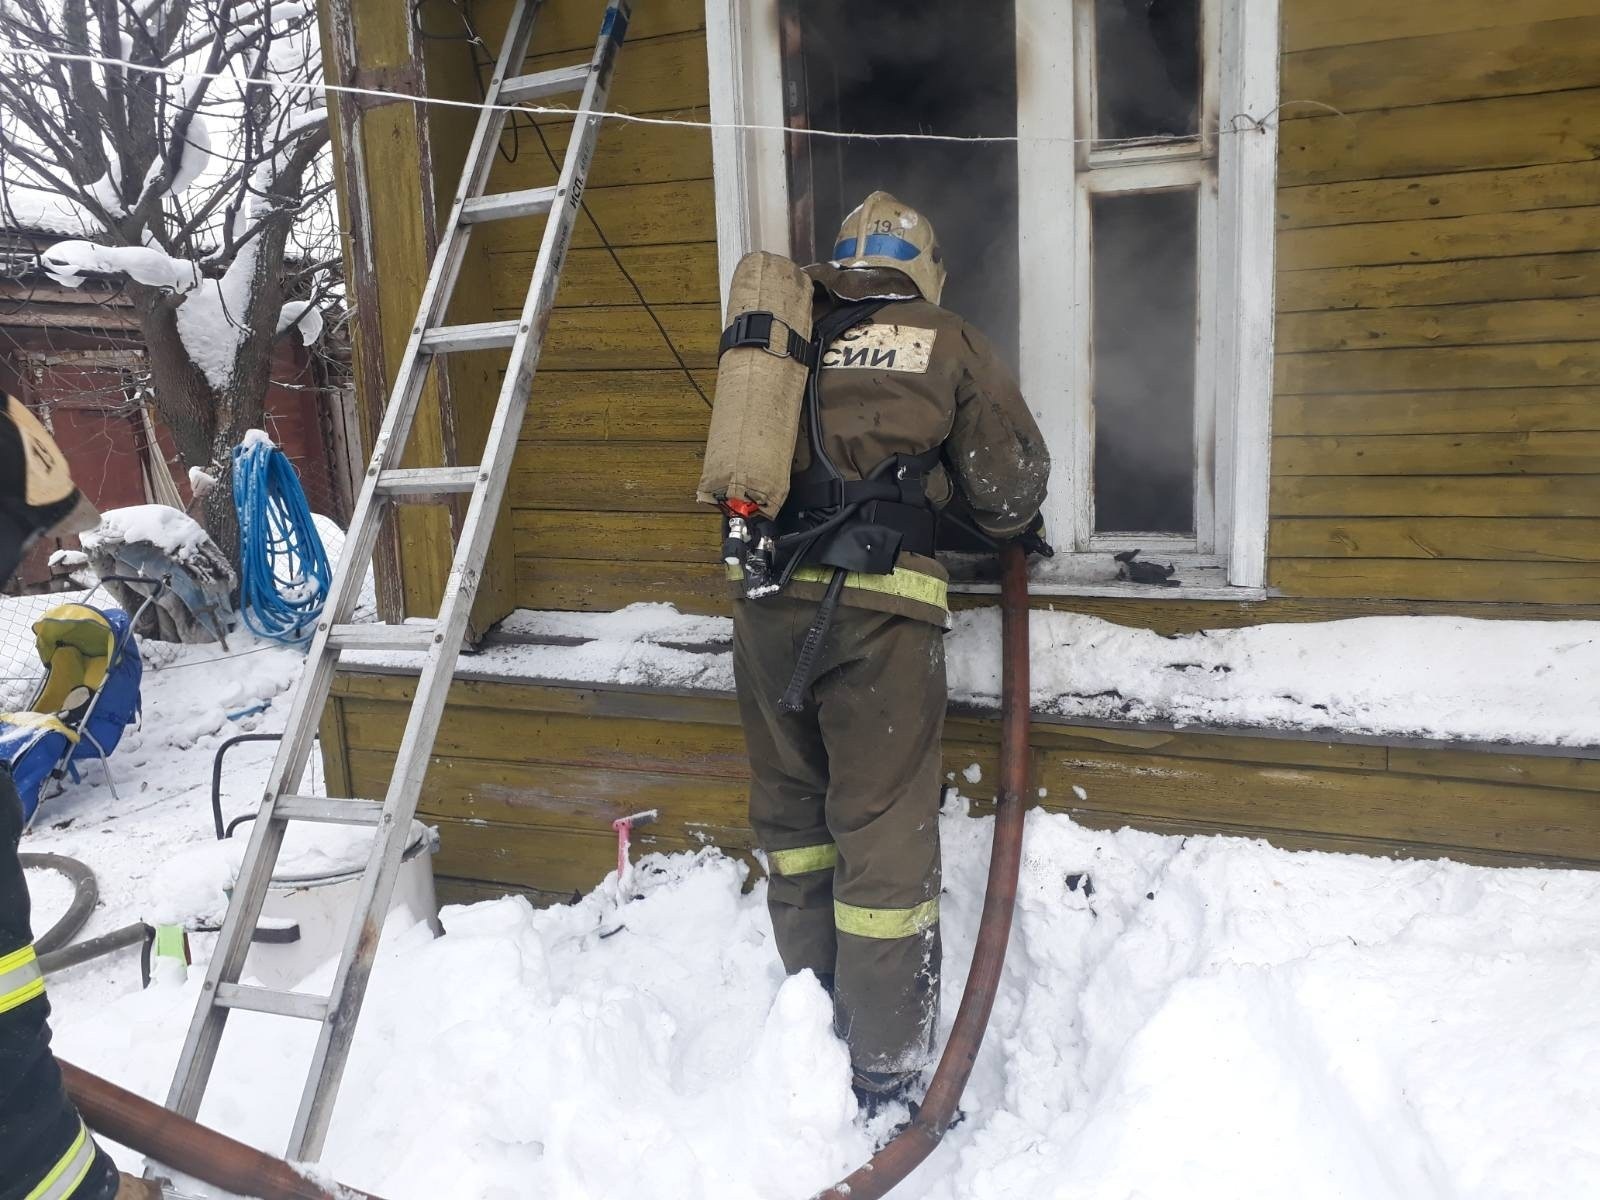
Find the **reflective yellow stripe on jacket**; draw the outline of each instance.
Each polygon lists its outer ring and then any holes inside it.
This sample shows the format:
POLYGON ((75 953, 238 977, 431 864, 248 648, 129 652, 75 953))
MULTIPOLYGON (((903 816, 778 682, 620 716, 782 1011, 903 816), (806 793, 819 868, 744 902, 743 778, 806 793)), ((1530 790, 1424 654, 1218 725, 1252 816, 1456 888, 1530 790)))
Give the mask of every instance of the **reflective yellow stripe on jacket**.
POLYGON ((43 974, 38 965, 34 948, 31 944, 0 958, 0 1013, 7 1012, 43 994, 45 989, 43 974))
POLYGON ((782 876, 795 876, 833 868, 838 862, 838 853, 836 845, 830 842, 817 845, 781 850, 769 851, 768 857, 773 873, 782 876))
MULTIPOLYGON (((891 574, 885 575, 850 573, 845 578, 845 587, 894 596, 929 605, 944 611, 948 611, 948 583, 942 579, 902 567, 896 567, 891 574)), ((827 584, 832 578, 833 568, 808 566, 796 569, 792 577, 795 581, 822 584, 827 584)), ((727 577, 736 583, 743 579, 743 568, 731 563, 727 568, 727 577)))
POLYGON ((78 1134, 66 1152, 37 1186, 27 1194, 25 1200, 66 1200, 73 1196, 93 1165, 96 1149, 87 1129, 80 1120, 78 1134))
POLYGON ((939 900, 936 896, 911 908, 875 908, 855 906, 836 900, 834 904, 836 928, 839 932, 877 939, 893 939, 907 937, 922 932, 937 923, 939 916, 939 900))

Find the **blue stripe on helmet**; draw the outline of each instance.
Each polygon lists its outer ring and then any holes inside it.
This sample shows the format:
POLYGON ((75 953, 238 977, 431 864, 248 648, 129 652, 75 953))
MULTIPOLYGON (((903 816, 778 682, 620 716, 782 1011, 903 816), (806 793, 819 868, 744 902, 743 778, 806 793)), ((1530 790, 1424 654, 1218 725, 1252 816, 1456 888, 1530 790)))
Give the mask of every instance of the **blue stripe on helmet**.
POLYGON ((851 238, 840 241, 834 248, 833 257, 839 259, 862 256, 891 258, 901 261, 915 260, 921 253, 920 249, 904 239, 892 234, 872 234, 866 239, 864 255, 857 255, 857 239, 851 238))

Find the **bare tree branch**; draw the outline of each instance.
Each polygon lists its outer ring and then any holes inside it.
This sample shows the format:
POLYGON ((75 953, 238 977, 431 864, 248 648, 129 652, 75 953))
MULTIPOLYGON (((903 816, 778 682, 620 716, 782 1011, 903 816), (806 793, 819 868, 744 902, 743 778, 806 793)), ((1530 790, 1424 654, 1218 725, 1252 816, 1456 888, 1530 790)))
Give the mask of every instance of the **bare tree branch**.
MULTIPOLYGON (((0 43, 39 52, 23 69, 0 71, 0 222, 15 224, 42 195, 94 227, 80 236, 111 248, 64 259, 123 274, 118 309, 136 314, 148 359, 142 380, 187 463, 224 463, 243 430, 259 424, 286 300, 334 310, 324 328, 343 329, 341 236, 333 213, 329 134, 316 85, 322 78, 315 0, 0 0, 0 43), (202 272, 197 287, 173 288, 189 269, 202 272), (52 54, 94 57, 104 61, 52 58, 52 54)), ((30 281, 7 294, 12 299, 42 277, 37 262, 0 261, 0 274, 30 281)), ((231 542, 231 506, 206 510, 205 522, 226 548, 231 542)))

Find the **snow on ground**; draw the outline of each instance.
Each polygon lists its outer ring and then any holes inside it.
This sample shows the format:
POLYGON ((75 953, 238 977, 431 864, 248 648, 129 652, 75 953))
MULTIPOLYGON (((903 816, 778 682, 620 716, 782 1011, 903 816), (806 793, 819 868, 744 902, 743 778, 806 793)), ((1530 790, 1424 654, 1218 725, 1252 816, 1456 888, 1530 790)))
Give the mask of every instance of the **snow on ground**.
POLYGON ((27 877, 31 906, 32 927, 36 935, 49 929, 67 912, 75 897, 75 884, 63 874, 53 869, 37 869, 28 871, 27 877))
MULTIPOLYGON (((1600 1151, 1592 1137, 1600 1083, 1600 875, 1284 852, 1248 840, 1091 831, 1038 811, 1028 821, 1018 916, 994 1021, 965 1100, 966 1118, 900 1195, 945 1200, 1078 1199, 1510 1200, 1600 1195, 1600 1151)), ((745 867, 710 851, 646 859, 622 898, 610 879, 578 904, 537 911, 518 898, 444 910, 442 939, 420 926, 387 930, 323 1162, 340 1179, 391 1199, 520 1197, 780 1200, 805 1197, 862 1162, 893 1116, 865 1125, 855 1112, 825 996, 810 977, 782 978, 759 881, 746 893, 745 867)), ((281 728, 299 652, 236 641, 233 650, 149 646, 144 725, 112 759, 123 800, 115 803, 98 773, 47 804, 25 848, 78 856, 98 871, 104 900, 85 937, 173 904, 167 867, 211 839, 208 787, 212 753, 234 731, 281 728)), ((165 1094, 202 975, 140 987, 134 950, 52 979, 57 1047, 65 1057, 158 1100, 165 1094)), ((230 1133, 277 1152, 285 1139, 313 1030, 287 1021, 235 1015, 203 1117, 230 1133)), ((973 944, 992 826, 956 805, 944 817, 945 1028, 953 1017, 973 944)), ((245 745, 229 761, 226 813, 243 812, 264 777, 271 747, 245 745)), ((327 988, 326 964, 302 986, 327 988)), ((202 963, 212 938, 192 939, 202 963)))
MULTIPOLYGON (((1035 711, 1071 718, 1290 729, 1573 746, 1600 746, 1600 713, 1594 680, 1600 677, 1600 622, 1490 621, 1449 617, 1379 617, 1216 630, 1172 637, 1070 612, 1039 611, 1031 619, 1032 694, 1035 711)), ((670 604, 636 604, 613 613, 573 614, 519 611, 503 624, 504 633, 558 644, 496 645, 462 659, 460 673, 726 691, 733 687, 730 619, 682 615, 670 604)), ((999 612, 987 609, 956 613, 946 646, 953 698, 993 707, 999 694, 999 612)), ((370 652, 359 658, 374 665, 411 666, 418 657, 402 652, 370 652)))
MULTIPOLYGON (((239 733, 278 731, 284 725, 290 689, 301 674, 303 654, 241 633, 230 636, 229 649, 144 642, 143 714, 139 726, 128 730, 109 764, 121 801, 113 800, 102 763, 83 765, 84 782, 44 801, 22 847, 25 851, 64 854, 84 861, 96 873, 102 901, 78 938, 97 936, 140 919, 161 917, 163 900, 152 884, 166 863, 190 846, 214 841, 210 804, 210 774, 214 754, 223 741, 239 733)), ((139 984, 138 956, 130 951, 69 972, 52 991, 57 1000, 94 1006, 139 984)), ((228 752, 222 807, 227 819, 253 809, 274 748, 273 743, 245 743, 228 752)), ((65 911, 65 901, 57 903, 58 875, 42 872, 43 905, 65 911)), ((41 934, 49 922, 36 914, 34 933, 41 934)))
MULTIPOLYGON (((1598 1194, 1600 1162, 1592 1137, 1600 1064, 1600 876, 1279 852, 1246 840, 1087 832, 1061 816, 1031 815, 1017 927, 990 1035, 963 1105, 968 1116, 901 1194, 947 1200, 1058 1198, 1527 1198, 1598 1194)), ((864 1159, 890 1118, 869 1127, 856 1116, 825 996, 810 976, 782 980, 759 885, 742 895, 743 866, 706 851, 647 860, 626 903, 605 885, 576 905, 536 911, 517 898, 446 910, 441 940, 422 927, 387 931, 324 1163, 341 1180, 388 1197, 805 1198, 864 1159)), ((88 1000, 57 984, 57 1044, 64 1056, 156 1099, 163 1095, 198 988, 198 968, 186 982, 88 1000)), ((204 1117, 230 1133, 274 1150, 283 1144, 312 1030, 241 1013, 226 1043, 204 1117)), ((953 812, 945 818, 946 1025, 953 1015, 977 920, 991 822, 953 812)), ((307 983, 326 988, 328 968, 307 983)))

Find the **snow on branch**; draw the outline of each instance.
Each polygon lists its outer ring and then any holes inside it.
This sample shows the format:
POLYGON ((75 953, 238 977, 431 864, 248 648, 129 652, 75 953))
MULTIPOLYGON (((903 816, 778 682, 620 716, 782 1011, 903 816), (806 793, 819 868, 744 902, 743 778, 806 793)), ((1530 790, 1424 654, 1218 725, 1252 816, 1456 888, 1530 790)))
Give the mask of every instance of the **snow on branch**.
MULTIPOLYGON (((337 276, 340 253, 331 193, 327 114, 317 87, 322 79, 315 0, 5 0, 0 5, 0 44, 28 55, 7 58, 0 74, 0 220, 28 227, 28 214, 68 213, 80 238, 50 247, 40 264, 57 282, 74 287, 89 275, 123 277, 146 312, 169 312, 193 364, 218 390, 229 387, 238 355, 293 328, 309 343, 319 336, 322 318, 312 302, 330 290, 321 278, 304 279, 299 263, 321 264, 320 275, 337 276)), ((57 218, 42 226, 66 232, 69 223, 57 218)))
POLYGON ((220 486, 198 503, 207 529, 226 550, 235 542, 228 453, 248 429, 260 424, 280 345, 296 337, 308 347, 324 336, 325 313, 340 330, 341 263, 315 0, 0 0, 0 225, 62 237, 32 260, 0 268, 69 287, 111 284, 122 307, 138 319, 149 393, 186 463, 215 464, 220 486))

